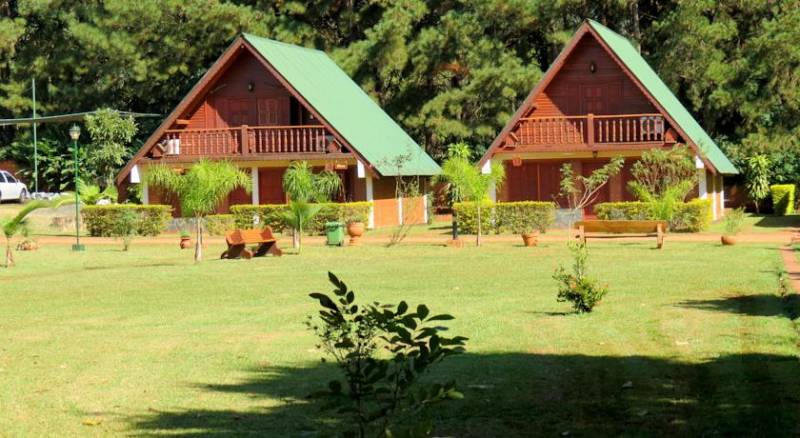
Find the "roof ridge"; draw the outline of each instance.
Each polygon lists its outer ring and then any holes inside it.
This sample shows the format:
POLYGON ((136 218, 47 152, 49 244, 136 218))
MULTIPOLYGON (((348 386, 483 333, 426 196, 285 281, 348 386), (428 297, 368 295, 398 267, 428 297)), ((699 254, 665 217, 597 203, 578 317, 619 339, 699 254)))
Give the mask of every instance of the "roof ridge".
POLYGON ((243 32, 242 34, 245 39, 254 38, 262 40, 266 42, 280 45, 287 46, 294 49, 301 49, 314 52, 323 54, 327 56, 327 53, 319 49, 302 46, 278 40, 257 35, 249 33, 243 32))

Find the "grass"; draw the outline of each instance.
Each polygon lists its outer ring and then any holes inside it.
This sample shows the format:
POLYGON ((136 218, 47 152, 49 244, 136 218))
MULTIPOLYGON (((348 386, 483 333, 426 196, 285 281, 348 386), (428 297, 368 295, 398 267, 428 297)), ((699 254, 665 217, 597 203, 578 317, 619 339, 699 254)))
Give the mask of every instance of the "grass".
MULTIPOLYGON (((17 253, 18 267, 0 271, 0 430, 11 436, 94 435, 206 435, 327 436, 332 419, 306 396, 323 386, 336 370, 319 362, 320 355, 302 321, 317 310, 308 292, 329 289, 325 272, 332 269, 366 301, 425 303, 435 312, 450 312, 458 318, 450 324, 452 333, 469 337, 468 353, 443 363, 429 378, 456 379, 467 397, 435 407, 437 435, 463 437, 553 435, 700 435, 787 434, 800 432, 800 374, 793 300, 777 296, 778 253, 773 246, 673 243, 657 252, 651 242, 591 244, 590 267, 610 287, 610 293, 593 314, 574 315, 567 304, 556 302, 552 270, 569 256, 562 243, 548 243, 533 249, 498 243, 460 249, 418 245, 330 248, 308 245, 300 256, 240 261, 209 260, 194 265, 189 251, 181 252, 173 245, 144 245, 139 240, 128 254, 110 246, 90 246, 85 254, 72 254, 66 246, 46 246, 37 252, 17 253)), ((206 254, 215 254, 223 248, 211 247, 206 254)))

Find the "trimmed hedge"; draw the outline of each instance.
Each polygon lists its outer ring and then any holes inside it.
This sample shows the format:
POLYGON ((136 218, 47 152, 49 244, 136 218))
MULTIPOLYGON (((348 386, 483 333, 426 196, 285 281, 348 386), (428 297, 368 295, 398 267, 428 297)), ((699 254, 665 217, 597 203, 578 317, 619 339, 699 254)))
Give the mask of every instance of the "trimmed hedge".
MULTIPOLYGON (((519 234, 525 232, 536 231, 545 232, 555 221, 556 204, 549 202, 524 201, 520 202, 504 202, 494 203, 490 201, 483 201, 482 205, 481 218, 482 231, 486 233, 492 232, 497 233, 507 231, 519 234)), ((469 202, 462 202, 453 204, 453 210, 456 215, 460 232, 468 234, 473 234, 477 232, 477 209, 475 203, 469 202)))
POLYGON ((167 205, 110 204, 112 205, 99 205, 83 206, 81 210, 83 223, 90 236, 105 237, 111 237, 115 225, 125 211, 132 211, 138 215, 139 219, 135 229, 138 236, 156 236, 165 230, 171 218, 172 207, 167 205))
MULTIPOLYGON (((285 204, 269 204, 265 205, 234 205, 230 209, 234 219, 234 223, 237 228, 248 228, 269 226, 275 231, 281 231, 288 228, 282 216, 289 206, 285 204)), ((372 202, 352 202, 348 203, 324 203, 321 210, 309 223, 307 229, 309 234, 320 234, 324 232, 324 226, 325 222, 338 221, 346 223, 353 222, 363 222, 367 224, 372 202)))
POLYGON ((775 215, 782 216, 794 213, 795 195, 795 184, 780 184, 770 186, 771 198, 775 215))
MULTIPOLYGON (((713 216, 711 199, 694 199, 687 202, 678 204, 673 219, 669 221, 669 228, 673 231, 698 232, 707 229, 711 222, 713 216)), ((594 212, 600 220, 647 220, 652 219, 650 207, 648 203, 636 201, 634 202, 614 202, 602 203, 594 205, 594 212)))
POLYGON ((205 218, 205 228, 210 235, 219 236, 223 235, 227 232, 236 228, 234 215, 230 214, 220 214, 218 215, 210 215, 205 218))

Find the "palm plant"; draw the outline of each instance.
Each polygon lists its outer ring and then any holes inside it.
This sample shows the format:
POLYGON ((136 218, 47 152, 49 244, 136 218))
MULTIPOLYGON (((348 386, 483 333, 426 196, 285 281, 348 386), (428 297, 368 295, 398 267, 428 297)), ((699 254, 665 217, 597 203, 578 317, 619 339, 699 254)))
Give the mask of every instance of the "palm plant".
POLYGON ((283 175, 283 188, 290 198, 289 208, 284 218, 286 222, 293 230, 293 247, 300 251, 302 229, 322 208, 318 205, 310 205, 311 202, 318 203, 327 201, 341 190, 341 179, 336 173, 326 170, 315 174, 309 164, 303 160, 298 162, 292 162, 283 175))
POLYGON ((74 198, 67 194, 48 200, 43 199, 30 201, 11 219, 0 219, 0 225, 6 240, 5 267, 10 267, 14 265, 14 261, 12 247, 12 238, 16 235, 23 232, 27 229, 27 223, 28 215, 36 210, 44 208, 57 208, 63 205, 74 202, 74 198))
POLYGON ((488 173, 484 174, 462 154, 452 154, 442 165, 442 174, 437 177, 438 181, 447 182, 452 201, 457 202, 467 201, 475 203, 477 211, 477 225, 476 246, 481 246, 482 223, 482 204, 488 197, 488 189, 494 185, 498 189, 505 179, 505 171, 502 165, 493 162, 488 173))
POLYGON ((209 214, 215 212, 220 203, 237 187, 242 187, 249 193, 251 189, 251 178, 236 166, 228 161, 212 161, 205 159, 201 159, 184 173, 180 173, 174 169, 161 164, 152 167, 146 172, 144 180, 149 185, 160 187, 178 197, 183 215, 193 216, 195 220, 196 236, 194 259, 198 262, 202 260, 203 230, 204 218, 209 214))
POLYGON ((78 179, 77 186, 81 201, 88 205, 94 205, 103 200, 108 200, 112 202, 117 201, 118 193, 116 187, 113 185, 108 185, 105 189, 101 190, 100 186, 86 183, 83 179, 78 179))

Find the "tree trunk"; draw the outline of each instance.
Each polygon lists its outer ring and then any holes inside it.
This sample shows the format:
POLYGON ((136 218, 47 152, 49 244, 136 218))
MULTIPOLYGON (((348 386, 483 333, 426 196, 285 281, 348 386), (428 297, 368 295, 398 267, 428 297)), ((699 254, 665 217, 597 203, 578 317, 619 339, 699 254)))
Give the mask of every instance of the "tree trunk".
POLYGON ((5 265, 6 268, 14 266, 14 261, 13 254, 11 246, 11 242, 10 239, 7 239, 5 265))
POLYGON ((196 240, 194 258, 194 262, 200 262, 202 259, 202 224, 200 216, 196 216, 195 220, 196 232, 196 240))
POLYGON ((296 250, 297 248, 297 254, 299 255, 301 251, 301 247, 302 231, 302 225, 300 225, 298 229, 296 234, 297 236, 297 245, 296 250))
POLYGON ((482 226, 481 221, 481 207, 479 202, 477 205, 477 229, 476 242, 476 246, 480 247, 481 245, 481 236, 482 226))
POLYGON ((300 237, 297 228, 292 227, 292 239, 293 247, 295 250, 299 250, 300 242, 300 237))

